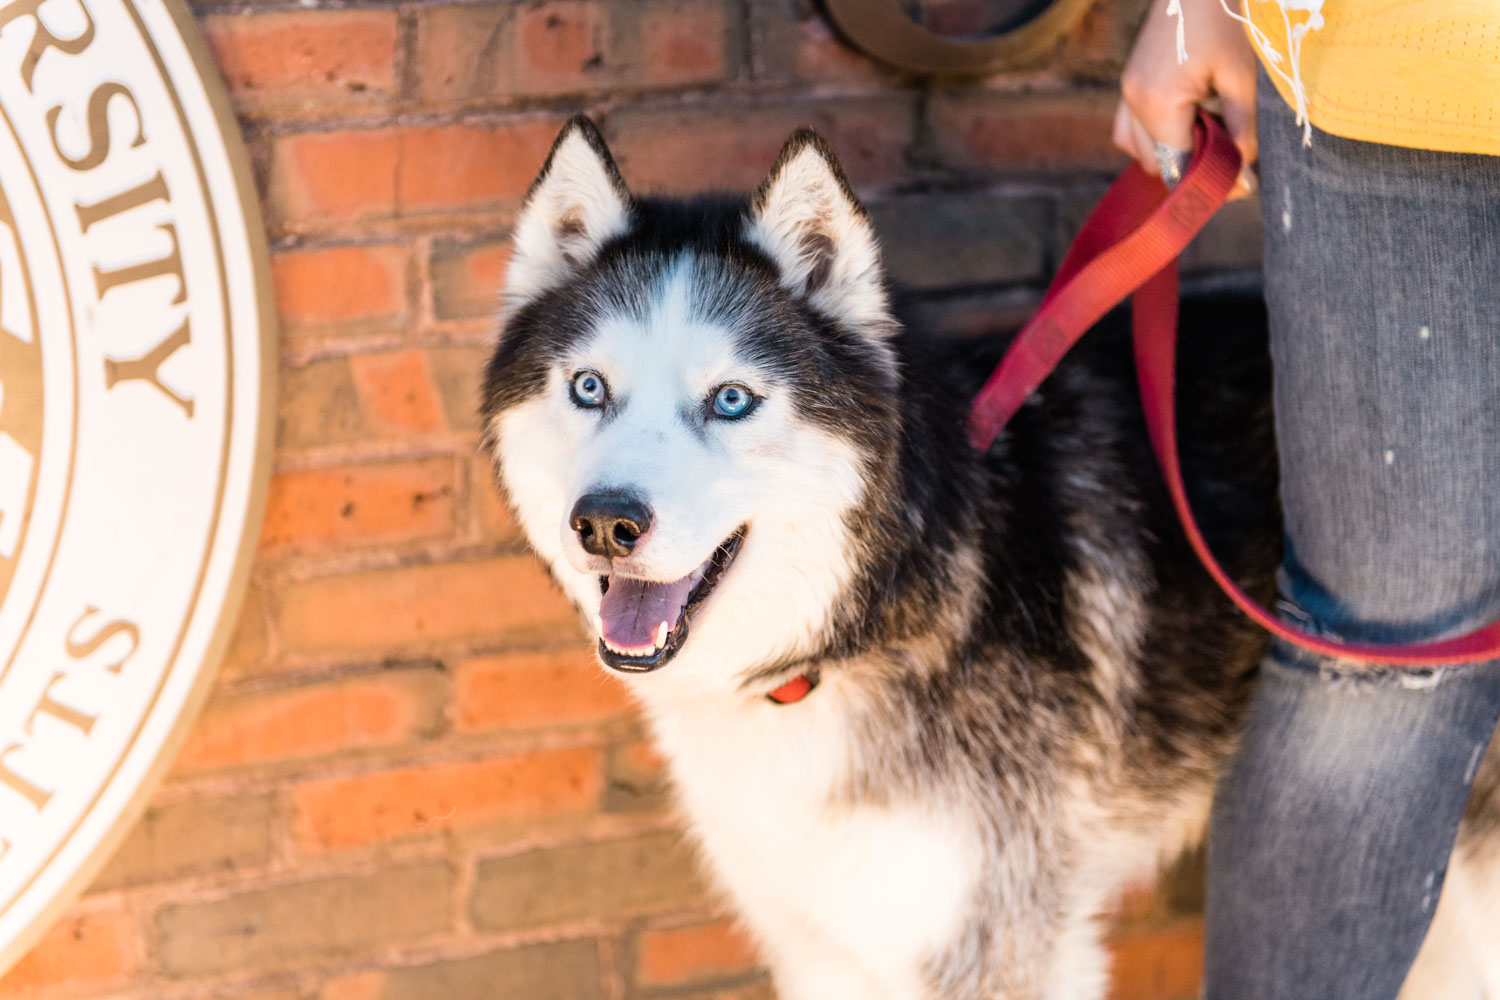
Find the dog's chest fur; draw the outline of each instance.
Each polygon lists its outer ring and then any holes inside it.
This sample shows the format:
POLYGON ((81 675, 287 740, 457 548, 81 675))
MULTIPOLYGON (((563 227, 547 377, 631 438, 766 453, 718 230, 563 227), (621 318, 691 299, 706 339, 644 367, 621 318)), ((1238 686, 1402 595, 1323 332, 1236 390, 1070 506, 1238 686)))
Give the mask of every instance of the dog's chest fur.
POLYGON ((854 757, 864 752, 856 723, 860 693, 835 674, 801 702, 784 706, 750 696, 737 703, 705 698, 700 705, 649 705, 658 742, 670 761, 679 796, 706 857, 778 968, 794 968, 841 984, 837 996, 928 996, 930 971, 960 935, 978 889, 985 855, 971 817, 936 793, 863 802, 851 795, 851 775, 864 765, 854 757), (876 978, 859 984, 848 979, 871 973, 876 978))

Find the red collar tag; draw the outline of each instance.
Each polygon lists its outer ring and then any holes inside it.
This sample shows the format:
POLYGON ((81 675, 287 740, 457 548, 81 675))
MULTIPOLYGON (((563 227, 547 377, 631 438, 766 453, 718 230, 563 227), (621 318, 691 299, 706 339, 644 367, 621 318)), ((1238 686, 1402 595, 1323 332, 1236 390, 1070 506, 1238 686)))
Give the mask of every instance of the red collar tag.
POLYGON ((817 685, 820 679, 817 670, 793 678, 777 688, 769 692, 765 697, 778 704, 790 704, 800 701, 810 693, 817 685))

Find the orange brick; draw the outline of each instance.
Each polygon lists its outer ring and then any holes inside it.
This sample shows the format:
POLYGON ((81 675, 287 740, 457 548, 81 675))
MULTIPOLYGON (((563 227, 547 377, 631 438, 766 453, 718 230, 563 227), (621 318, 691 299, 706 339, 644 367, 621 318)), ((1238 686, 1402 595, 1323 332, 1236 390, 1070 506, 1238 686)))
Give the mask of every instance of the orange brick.
POLYGON ((473 243, 446 240, 434 242, 430 262, 434 313, 437 319, 452 319, 491 315, 495 311, 511 254, 511 242, 489 240, 473 243))
POLYGON ((295 581, 283 586, 280 596, 279 634, 287 647, 299 650, 366 649, 503 635, 520 629, 555 636, 561 627, 566 635, 577 635, 577 616, 532 556, 512 556, 472 562, 405 567, 295 581))
POLYGON ((407 252, 398 244, 279 252, 272 257, 272 270, 278 313, 284 329, 305 327, 380 322, 387 324, 401 320, 406 310, 407 252))
POLYGON ((481 539, 488 541, 508 542, 520 539, 520 530, 495 480, 492 462, 488 455, 482 454, 474 457, 471 471, 470 486, 473 523, 481 539))
POLYGON ((274 138, 271 149, 269 198, 272 217, 293 227, 305 222, 339 222, 391 216, 395 212, 399 145, 398 132, 388 129, 294 134, 274 138))
POLYGON ((1203 973, 1202 932, 1201 919, 1179 923, 1150 933, 1134 934, 1111 941, 1113 972, 1109 1000, 1190 1000, 1197 996, 1203 973))
POLYGON ((1069 33, 1060 55, 1065 64, 1117 78, 1134 36, 1137 21, 1111 0, 1095 0, 1069 33))
POLYGON ((481 98, 502 98, 514 92, 515 67, 513 34, 515 7, 509 4, 462 4, 418 8, 417 16, 417 45, 416 54, 418 94, 425 102, 437 104, 481 98))
POLYGON ((138 967, 139 942, 130 915, 122 909, 69 914, 49 930, 27 955, 0 979, 0 997, 47 986, 103 986, 128 980, 138 967))
POLYGON ((809 80, 831 79, 873 82, 878 79, 878 71, 872 59, 844 42, 831 28, 826 20, 819 16, 800 21, 797 26, 796 67, 798 76, 809 80))
POLYGON ((400 139, 400 165, 397 196, 403 214, 491 208, 521 199, 539 170, 562 123, 559 119, 490 126, 463 125, 405 130, 400 139))
POLYGON ((324 982, 318 993, 318 1000, 381 1000, 386 982, 386 973, 382 971, 373 971, 350 974, 324 982))
POLYGON ((706 82, 722 78, 726 75, 726 9, 724 3, 674 2, 646 6, 639 15, 643 49, 633 62, 647 85, 675 85, 706 82))
POLYGON ((137 822, 90 888, 95 893, 228 871, 247 872, 264 866, 271 858, 273 850, 272 820, 274 805, 271 794, 238 790, 223 795, 201 796, 152 805, 137 822))
POLYGON ((405 865, 386 864, 367 874, 324 874, 305 879, 238 886, 226 896, 168 901, 154 910, 155 960, 166 977, 181 979, 250 970, 280 973, 311 961, 369 956, 419 944, 450 931, 455 871, 442 860, 405 865))
POLYGON ((274 217, 292 229, 303 228, 306 223, 322 224, 437 212, 490 210, 518 203, 544 160, 562 121, 552 119, 495 125, 459 125, 287 135, 274 138, 271 151, 270 200, 274 217))
POLYGON ((235 631, 220 666, 221 674, 227 677, 238 676, 251 672, 267 657, 269 650, 268 622, 263 594, 259 586, 253 585, 248 588, 235 631))
POLYGON ((395 62, 398 20, 394 11, 361 10, 357 11, 314 10, 205 16, 199 22, 237 106, 249 110, 318 105, 367 105, 387 102, 396 93, 395 62))
POLYGON ((312 549, 325 546, 407 541, 449 535, 454 529, 454 462, 446 457, 420 461, 307 470, 275 475, 271 481, 260 541, 262 553, 312 549))
POLYGON ((374 436, 365 424, 361 410, 360 395, 355 386, 348 357, 334 357, 304 365, 281 364, 277 389, 278 420, 276 442, 278 449, 287 450, 333 444, 350 443, 374 436))
POLYGON ((479 408, 480 394, 484 370, 492 352, 490 346, 454 345, 428 349, 426 356, 429 370, 439 395, 449 430, 458 433, 471 433, 480 430, 479 408))
POLYGON ((651 741, 643 740, 621 747, 621 759, 632 772, 645 776, 656 776, 664 771, 666 760, 651 741))
POLYGON ((636 983, 654 986, 675 986, 703 979, 744 972, 754 968, 758 961, 754 946, 730 921, 722 921, 698 926, 643 932, 639 939, 636 970, 636 983))
POLYGON ((740 105, 661 109, 630 105, 612 114, 608 121, 609 142, 625 177, 634 190, 685 193, 716 189, 746 192, 754 189, 767 175, 781 147, 796 128, 810 124, 829 140, 853 182, 859 186, 890 183, 905 174, 905 149, 912 139, 916 111, 904 96, 894 99, 796 102, 748 107, 740 105))
POLYGON ((511 931, 558 926, 587 920, 606 924, 645 915, 678 912, 703 906, 708 897, 692 851, 681 831, 662 831, 637 836, 531 850, 499 857, 481 858, 475 868, 469 915, 475 927, 483 931, 511 931))
POLYGON ((641 813, 658 811, 667 805, 670 797, 670 784, 666 770, 666 761, 650 741, 643 740, 611 747, 606 758, 606 789, 604 803, 607 813, 641 813))
POLYGON ((356 355, 348 360, 367 427, 378 432, 433 432, 445 429, 442 407, 424 354, 420 351, 410 350, 391 353, 356 355))
POLYGON ((198 721, 177 759, 179 771, 203 770, 312 757, 347 750, 407 742, 436 734, 442 723, 443 681, 435 670, 409 670, 290 689, 213 698, 198 721))
POLYGON ((481 100, 501 101, 520 96, 545 96, 714 82, 729 77, 727 6, 719 0, 651 0, 624 8, 591 0, 547 0, 529 5, 463 5, 426 7, 419 11, 416 59, 419 96, 433 104, 481 100))
POLYGON ((1146 921, 1159 921, 1167 912, 1155 880, 1129 885, 1120 895, 1112 914, 1113 921, 1117 924, 1146 921))
POLYGON ((1028 167, 1113 168, 1125 162, 1124 155, 1112 146, 1111 131, 1117 96, 1116 91, 1018 97, 1013 94, 983 93, 936 97, 929 111, 939 152, 953 164, 965 167, 1013 168, 1028 167))
POLYGON ((628 715, 632 704, 621 683, 603 672, 590 648, 562 652, 485 657, 456 664, 455 695, 458 729, 470 732, 509 727, 523 727, 596 722, 628 715))
MULTIPOLYGON (((417 965, 403 965, 378 973, 370 991, 332 992, 327 985, 318 1000, 605 1000, 601 991, 600 942, 587 938, 500 948, 474 955, 439 960, 417 965)), ((356 975, 337 982, 358 980, 356 975)))
POLYGON ((777 1000, 777 996, 771 984, 765 981, 761 981, 725 989, 717 989, 707 992, 697 992, 677 998, 677 1000, 777 1000))
POLYGON ((398 441, 444 434, 468 435, 478 429, 478 395, 487 349, 479 346, 457 345, 427 349, 337 356, 302 364, 283 363, 279 371, 277 445, 284 451, 379 440, 398 441))
POLYGON ((574 748, 495 759, 417 767, 304 783, 293 790, 294 830, 299 843, 307 850, 317 851, 355 847, 417 834, 431 834, 488 823, 530 820, 584 812, 596 806, 601 786, 601 770, 597 750, 574 748))
POLYGON ((601 68, 604 61, 602 42, 604 16, 600 6, 586 0, 551 0, 526 9, 519 14, 516 29, 518 70, 517 79, 527 91, 553 93, 585 89, 593 84, 594 70, 601 68))

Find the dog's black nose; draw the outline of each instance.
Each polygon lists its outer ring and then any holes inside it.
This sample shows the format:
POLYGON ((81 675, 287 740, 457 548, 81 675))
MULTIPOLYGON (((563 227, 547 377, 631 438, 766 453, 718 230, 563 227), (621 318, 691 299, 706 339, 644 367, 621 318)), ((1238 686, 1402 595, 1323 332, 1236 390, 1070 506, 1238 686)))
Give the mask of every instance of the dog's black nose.
POLYGON ((612 558, 629 556, 637 542, 651 527, 652 514, 649 507, 635 496, 621 491, 600 491, 587 494, 580 498, 573 509, 569 523, 577 534, 583 548, 588 553, 612 558))

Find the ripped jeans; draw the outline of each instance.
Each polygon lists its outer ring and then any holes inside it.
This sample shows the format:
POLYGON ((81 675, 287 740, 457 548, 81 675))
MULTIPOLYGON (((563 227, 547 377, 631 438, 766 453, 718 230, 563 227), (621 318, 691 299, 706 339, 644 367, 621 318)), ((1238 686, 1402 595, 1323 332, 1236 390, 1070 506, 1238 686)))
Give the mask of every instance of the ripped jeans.
MULTIPOLYGON (((1280 579, 1284 615, 1314 629, 1351 640, 1410 641, 1456 635, 1500 616, 1500 157, 1436 153, 1347 140, 1314 130, 1311 147, 1262 72, 1259 109, 1267 300, 1270 312, 1287 554, 1280 579)), ((1387 1000, 1396 996, 1427 932, 1474 772, 1500 717, 1500 663, 1455 667, 1419 674, 1358 670, 1277 642, 1263 666, 1244 741, 1215 798, 1209 838, 1205 997, 1209 1000, 1387 1000)))

